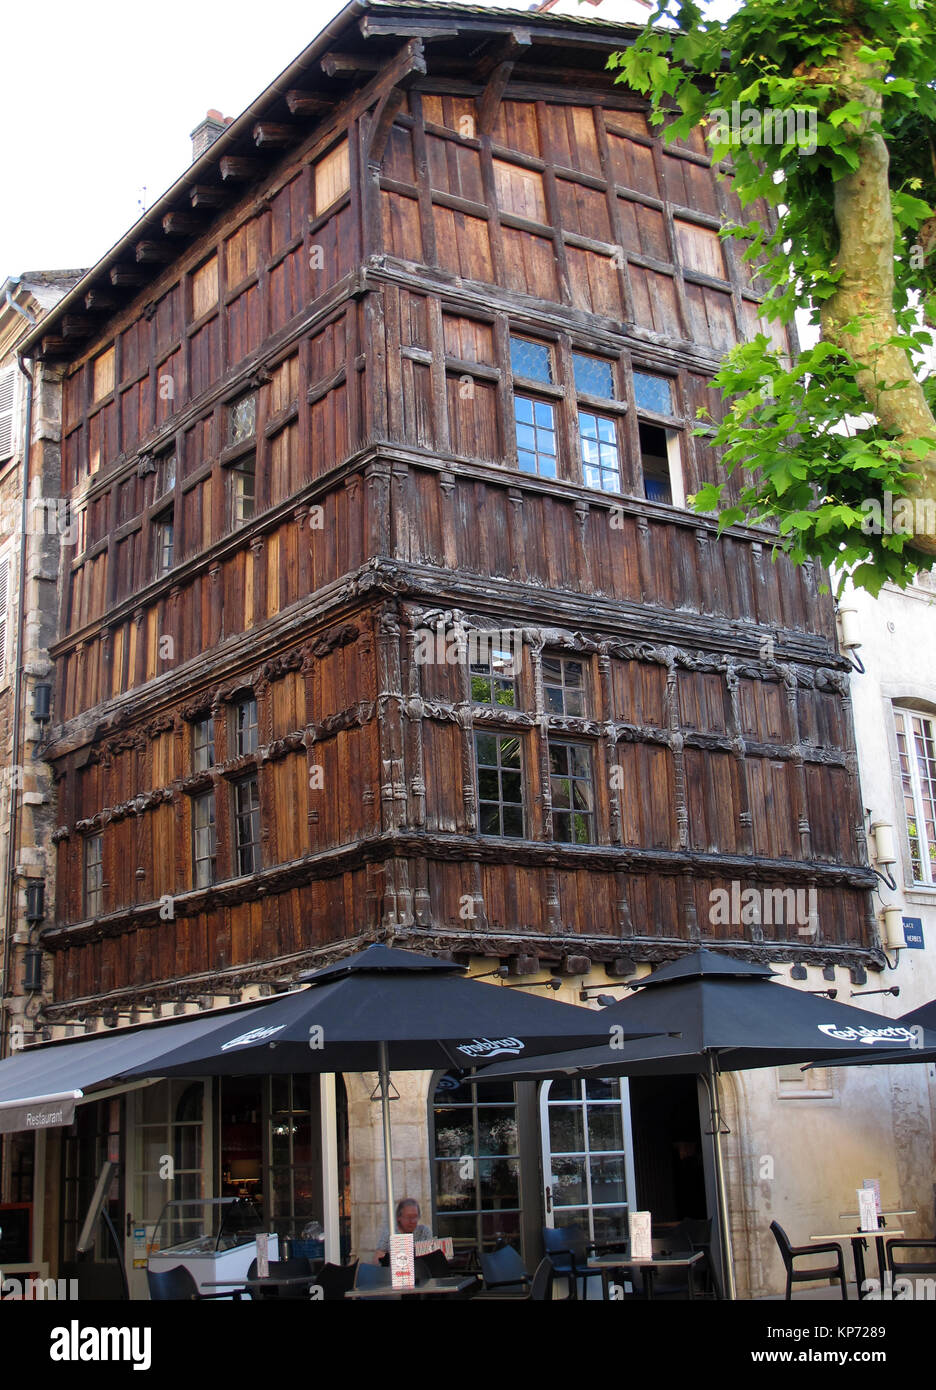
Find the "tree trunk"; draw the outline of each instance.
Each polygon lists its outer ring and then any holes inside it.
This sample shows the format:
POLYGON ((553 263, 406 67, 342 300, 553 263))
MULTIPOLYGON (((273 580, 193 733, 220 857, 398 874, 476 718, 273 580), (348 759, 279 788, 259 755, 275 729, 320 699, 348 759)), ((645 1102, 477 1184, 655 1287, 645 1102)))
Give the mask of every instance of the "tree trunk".
MULTIPOLYGON (((822 337, 847 351, 860 365, 857 381, 878 421, 902 442, 936 437, 936 420, 926 401, 906 351, 890 341, 900 333, 894 314, 894 239, 888 175, 889 154, 884 139, 867 128, 880 118, 882 96, 867 87, 867 78, 883 77, 883 71, 856 57, 862 42, 872 42, 859 36, 847 42, 836 65, 835 78, 844 99, 858 99, 869 111, 858 147, 859 167, 835 182, 834 213, 841 241, 835 263, 842 273, 838 289, 821 310, 822 337), (849 323, 857 323, 857 332, 844 331, 849 323), (907 383, 896 388, 888 383, 907 383)), ((936 555, 936 448, 923 460, 906 448, 906 469, 921 476, 907 483, 907 494, 927 501, 917 508, 912 546, 928 556, 936 555)), ((821 75, 829 81, 828 69, 821 75)))

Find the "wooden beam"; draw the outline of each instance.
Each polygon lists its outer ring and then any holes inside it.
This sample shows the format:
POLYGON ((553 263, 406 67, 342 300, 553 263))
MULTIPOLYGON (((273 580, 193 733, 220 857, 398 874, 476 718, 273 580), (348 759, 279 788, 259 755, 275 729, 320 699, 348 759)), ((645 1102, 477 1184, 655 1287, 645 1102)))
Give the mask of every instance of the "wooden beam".
POLYGON ((63 337, 56 335, 48 335, 41 339, 40 353, 44 357, 53 357, 67 354, 72 350, 72 346, 63 337))
POLYGON ((367 161, 372 164, 380 162, 393 121, 403 102, 403 89, 418 76, 425 76, 427 69, 422 41, 416 37, 405 43, 390 62, 383 65, 380 71, 380 81, 383 89, 370 122, 366 143, 367 161))
POLYGON ((367 161, 372 164, 380 164, 394 119, 403 106, 405 99, 405 91, 398 86, 387 91, 380 100, 371 120, 366 141, 366 153, 367 161))
POLYGON ((213 186, 197 185, 190 189, 190 202, 194 208, 217 208, 224 205, 228 199, 227 190, 213 186))
POLYGON ((119 306, 120 298, 104 289, 92 288, 84 295, 84 303, 87 310, 110 310, 119 306))
POLYGON ((223 156, 220 161, 220 171, 223 182, 238 182, 252 179, 260 175, 266 167, 264 162, 250 158, 234 156, 223 156))
POLYGON ((165 235, 175 237, 183 237, 197 234, 205 226, 203 219, 186 212, 174 211, 166 214, 162 220, 162 227, 165 235))
POLYGON ((324 97, 305 91, 294 89, 286 93, 286 103, 291 114, 295 116, 312 117, 333 106, 333 102, 324 97))
POLYGON ((66 339, 88 337, 99 325, 99 321, 95 318, 74 314, 65 314, 61 322, 61 335, 66 339))
POLYGON ((429 17, 420 17, 408 22, 398 18, 388 21, 383 21, 378 17, 364 15, 359 21, 358 26, 363 37, 369 39, 378 36, 411 37, 425 39, 457 38, 461 32, 461 26, 454 26, 451 19, 440 19, 436 21, 429 17))
POLYGON ((501 45, 493 60, 487 60, 481 67, 481 73, 487 76, 487 82, 480 102, 479 113, 479 135, 489 134, 495 121, 502 97, 513 71, 517 59, 530 48, 531 38, 529 31, 515 31, 505 43, 501 45), (488 69, 488 64, 493 61, 493 65, 488 69))
POLYGON ((360 72, 377 72, 381 65, 376 57, 361 55, 361 56, 339 53, 328 53, 321 59, 321 68, 328 77, 343 76, 353 76, 360 72))
POLYGON ((255 144, 259 149, 284 147, 295 141, 303 132, 296 126, 284 123, 259 122, 254 125, 252 133, 255 144))
POLYGON ((135 251, 137 263, 149 263, 164 264, 171 260, 175 254, 174 250, 164 242, 149 240, 142 240, 136 244, 135 251))
POLYGON ((126 265, 118 265, 111 268, 110 273, 110 283, 115 286, 128 286, 135 287, 143 284, 147 278, 143 271, 126 265))

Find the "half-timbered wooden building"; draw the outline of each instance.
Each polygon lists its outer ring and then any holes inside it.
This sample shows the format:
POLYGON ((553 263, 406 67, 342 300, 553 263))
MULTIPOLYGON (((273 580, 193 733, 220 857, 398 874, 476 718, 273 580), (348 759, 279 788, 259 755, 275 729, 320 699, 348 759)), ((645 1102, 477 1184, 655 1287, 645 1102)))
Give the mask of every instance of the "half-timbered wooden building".
MULTIPOLYGON (((55 978, 43 1020, 57 1030, 106 1015, 108 1023, 271 985, 374 938, 505 968, 518 981, 608 986, 699 941, 778 962, 860 972, 880 965, 844 661, 822 573, 775 558, 770 533, 736 526, 722 536, 687 500, 720 470, 698 414, 720 410, 709 380, 725 350, 761 330, 757 279, 719 227, 745 215, 698 138, 669 145, 648 123, 644 102, 605 71, 630 31, 592 20, 439 4, 352 2, 109 252, 33 333, 31 352, 64 370, 61 486, 76 521, 62 579, 50 760, 57 783, 55 914, 41 935, 55 978), (737 910, 750 891, 788 911, 737 910)), ((493 1234, 483 1192, 454 1202, 447 1230, 493 1234)), ((438 1151, 411 1170, 444 1227, 438 1151)), ((277 1217, 298 1213, 293 1187, 264 1152, 277 1217)), ((349 1083, 350 1142, 367 1108, 349 1083)), ((532 1193, 525 1231, 543 1221, 532 1193)))

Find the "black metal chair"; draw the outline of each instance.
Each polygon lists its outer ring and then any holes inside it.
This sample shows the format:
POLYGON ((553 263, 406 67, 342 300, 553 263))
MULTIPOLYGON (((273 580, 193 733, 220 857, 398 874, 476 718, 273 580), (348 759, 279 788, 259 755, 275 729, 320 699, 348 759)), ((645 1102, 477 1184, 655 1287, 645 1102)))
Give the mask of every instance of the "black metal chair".
POLYGON ((770 1227, 779 1247, 786 1271, 786 1288, 785 1297, 787 1301, 791 1300, 793 1283, 812 1281, 818 1279, 828 1279, 830 1283, 837 1280, 840 1284, 843 1300, 847 1301, 846 1273, 842 1248, 838 1243, 817 1244, 793 1248, 787 1235, 778 1222, 773 1221, 770 1227), (836 1253, 836 1266, 795 1270, 794 1261, 801 1256, 836 1253))
POLYGON ((519 1292, 500 1290, 486 1290, 476 1295, 474 1301, 478 1299, 512 1301, 545 1301, 551 1299, 555 1270, 550 1258, 545 1256, 538 1266, 526 1290, 519 1292))
POLYGON ((587 1267, 588 1254, 595 1247, 589 1244, 585 1231, 575 1223, 561 1228, 543 1227, 544 1247, 553 1264, 555 1274, 563 1276, 568 1280, 570 1300, 578 1297, 578 1281, 582 1280, 582 1295, 586 1298, 587 1279, 596 1277, 600 1280, 606 1297, 606 1270, 587 1267))
POLYGON ((324 1264, 315 1277, 315 1282, 323 1291, 322 1297, 324 1301, 344 1301, 344 1294, 354 1287, 357 1268, 357 1261, 353 1265, 345 1266, 328 1263, 324 1264))
POLYGON ((520 1255, 513 1246, 505 1245, 493 1251, 481 1254, 480 1260, 485 1288, 474 1296, 480 1298, 528 1298, 531 1281, 520 1255))
POLYGON ((905 1278, 912 1275, 936 1275, 936 1239, 893 1238, 886 1241, 886 1264, 894 1282, 899 1278, 905 1278), (929 1259, 897 1259, 894 1252, 903 1250, 929 1251, 929 1259))
POLYGON ((693 1277, 696 1282, 696 1297, 719 1299, 721 1296, 711 1253, 711 1241, 712 1219, 684 1218, 677 1228, 688 1240, 693 1251, 702 1253, 703 1259, 696 1267, 693 1277))
POLYGON ((240 1301, 244 1294, 243 1290, 233 1290, 229 1292, 209 1293, 201 1293, 191 1272, 184 1266, 180 1265, 165 1271, 147 1271, 150 1301, 203 1301, 222 1299, 240 1301))

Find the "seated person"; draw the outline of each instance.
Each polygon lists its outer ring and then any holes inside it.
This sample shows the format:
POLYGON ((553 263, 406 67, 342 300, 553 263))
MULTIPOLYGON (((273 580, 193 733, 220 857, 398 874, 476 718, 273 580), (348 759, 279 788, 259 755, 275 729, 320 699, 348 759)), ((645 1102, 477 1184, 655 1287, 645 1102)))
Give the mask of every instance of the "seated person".
MULTIPOLYGON (((413 1234, 415 1243, 434 1240, 431 1229, 420 1223, 420 1208, 418 1202, 411 1198, 402 1198, 396 1205, 395 1211, 397 1234, 413 1234)), ((390 1242, 388 1225, 384 1223, 377 1237, 375 1259, 379 1264, 389 1260, 389 1248, 390 1242)))

